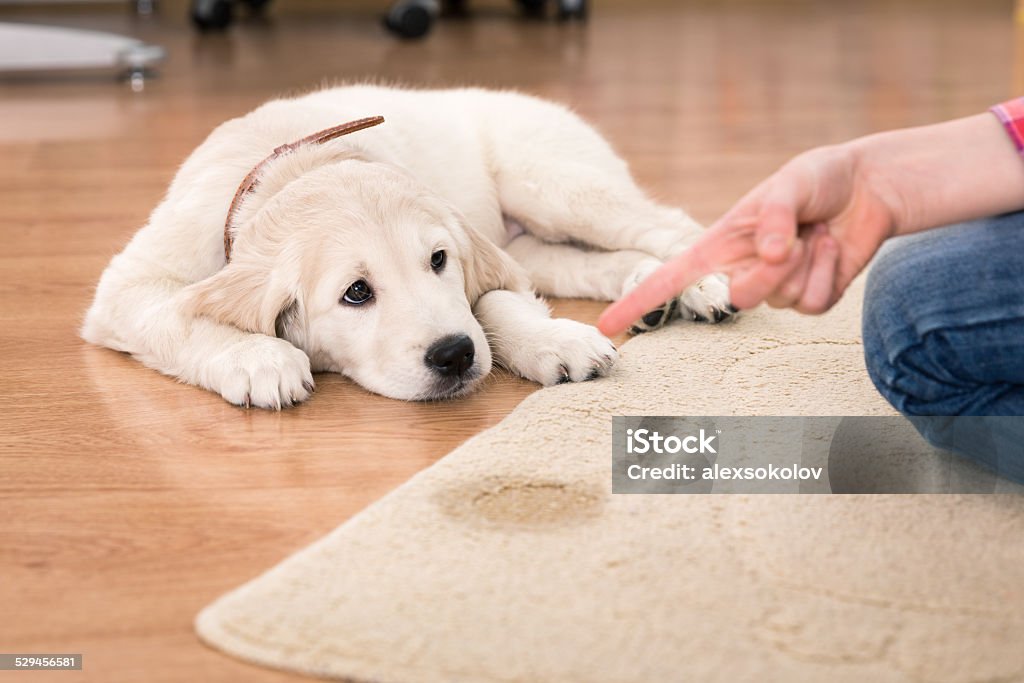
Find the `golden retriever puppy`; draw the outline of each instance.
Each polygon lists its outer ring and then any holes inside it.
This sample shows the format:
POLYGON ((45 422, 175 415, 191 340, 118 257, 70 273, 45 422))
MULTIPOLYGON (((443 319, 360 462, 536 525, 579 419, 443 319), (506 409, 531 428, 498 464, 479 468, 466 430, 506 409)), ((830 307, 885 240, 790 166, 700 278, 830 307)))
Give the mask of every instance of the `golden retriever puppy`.
MULTIPOLYGON (((372 392, 407 400, 449 398, 470 392, 496 363, 543 385, 592 379, 607 373, 617 358, 614 346, 592 326, 552 317, 533 289, 547 295, 614 300, 662 262, 685 248, 701 229, 683 211, 653 204, 634 183, 625 164, 593 129, 563 107, 521 94, 473 89, 418 91, 376 86, 352 86, 319 91, 299 98, 273 101, 216 129, 184 164, 149 221, 105 270, 81 332, 86 341, 129 353, 151 368, 218 393, 234 404, 278 409, 307 399, 314 388, 312 372, 340 372, 372 392)), ((731 314, 726 281, 713 276, 647 316, 636 332, 661 325, 674 315, 717 322, 731 314)))

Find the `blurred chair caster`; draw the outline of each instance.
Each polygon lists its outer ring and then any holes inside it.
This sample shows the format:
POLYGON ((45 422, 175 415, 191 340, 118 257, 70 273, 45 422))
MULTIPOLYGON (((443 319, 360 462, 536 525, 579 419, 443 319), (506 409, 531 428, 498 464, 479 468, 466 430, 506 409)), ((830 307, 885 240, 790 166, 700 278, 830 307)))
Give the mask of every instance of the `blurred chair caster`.
POLYGON ((470 15, 467 3, 467 0, 441 0, 440 5, 440 16, 443 18, 466 18, 470 15))
POLYGON ((145 83, 155 75, 154 66, 165 59, 166 53, 162 47, 144 44, 129 45, 118 53, 117 58, 118 67, 121 72, 122 79, 128 83, 134 92, 142 92, 145 88, 145 83))
MULTIPOLYGON (((395 0, 384 17, 384 24, 391 33, 404 39, 419 39, 428 34, 439 16, 467 16, 467 0, 395 0)), ((259 12, 269 4, 271 0, 191 0, 191 18, 194 25, 202 31, 218 31, 226 29, 233 22, 235 1, 243 2, 252 12, 259 12)), ((557 17, 561 20, 582 20, 587 18, 590 0, 557 0, 557 17)), ((525 15, 542 18, 547 15, 549 0, 516 0, 525 15)), ((156 0, 136 0, 136 2, 153 2, 156 0)))
POLYGON ((559 0, 558 5, 558 18, 561 20, 584 20, 588 17, 589 4, 588 0, 559 0))
MULTIPOLYGON (((234 2, 230 0, 191 0, 191 18, 194 25, 202 31, 218 31, 226 29, 233 22, 234 14, 234 2)), ((252 13, 258 14, 269 4, 271 0, 242 0, 242 4, 246 5, 252 13)))
POLYGON ((385 26, 394 34, 402 38, 415 39, 424 37, 430 30, 440 11, 439 3, 435 0, 400 0, 391 6, 384 19, 385 26))
MULTIPOLYGON (((557 17, 561 20, 583 20, 587 18, 589 7, 589 0, 557 0, 557 17)), ((530 17, 541 18, 545 17, 547 12, 548 0, 516 0, 525 15, 530 17)))

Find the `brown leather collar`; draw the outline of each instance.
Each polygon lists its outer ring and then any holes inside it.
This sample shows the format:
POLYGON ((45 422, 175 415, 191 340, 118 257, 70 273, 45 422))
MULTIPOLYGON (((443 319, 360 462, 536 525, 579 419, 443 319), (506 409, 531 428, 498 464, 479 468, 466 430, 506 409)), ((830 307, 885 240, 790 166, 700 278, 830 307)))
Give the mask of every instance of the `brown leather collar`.
POLYGON ((234 235, 234 218, 245 195, 253 191, 258 183, 260 174, 266 165, 276 159, 306 144, 322 144, 344 135, 381 124, 385 119, 381 116, 374 116, 353 121, 320 131, 296 141, 276 147, 271 154, 257 164, 245 177, 236 192, 227 214, 224 230, 224 250, 226 263, 230 259, 234 235))

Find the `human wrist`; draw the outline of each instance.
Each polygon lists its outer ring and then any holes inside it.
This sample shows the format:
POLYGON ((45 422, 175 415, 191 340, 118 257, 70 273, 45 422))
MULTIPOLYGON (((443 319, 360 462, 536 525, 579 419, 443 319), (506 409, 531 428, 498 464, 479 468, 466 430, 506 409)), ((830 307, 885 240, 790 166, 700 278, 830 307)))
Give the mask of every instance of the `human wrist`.
POLYGON ((914 230, 915 198, 918 194, 917 190, 899 170, 898 151, 894 153, 894 147, 899 147, 897 131, 874 134, 855 139, 841 145, 842 152, 851 168, 853 192, 864 194, 860 199, 868 199, 880 215, 886 237, 914 230))
POLYGON ((858 177, 891 215, 893 234, 903 234, 1017 210, 1024 208, 1024 163, 998 120, 990 112, 932 125, 875 134, 849 142, 858 177))

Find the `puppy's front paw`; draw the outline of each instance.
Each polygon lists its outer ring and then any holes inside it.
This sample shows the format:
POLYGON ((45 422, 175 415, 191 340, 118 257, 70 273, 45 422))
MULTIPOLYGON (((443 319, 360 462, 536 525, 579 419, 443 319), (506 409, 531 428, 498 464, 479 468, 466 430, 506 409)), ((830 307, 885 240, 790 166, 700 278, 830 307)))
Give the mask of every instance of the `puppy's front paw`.
MULTIPOLYGON (((662 305, 648 312, 629 328, 629 333, 635 335, 652 331, 657 329, 668 323, 677 312, 679 303, 678 298, 673 298, 662 305)), ((661 261, 652 258, 641 262, 626 279, 622 288, 622 296, 626 295, 634 289, 645 279, 662 265, 661 261)))
POLYGON ((632 325, 628 331, 631 336, 653 331, 663 326, 675 316, 678 310, 678 299, 673 299, 660 306, 650 311, 632 325))
POLYGON ((586 381, 605 375, 611 369, 618 357, 616 347, 593 326, 567 319, 551 319, 543 322, 532 336, 532 347, 520 349, 513 369, 526 378, 548 386, 561 383, 586 381))
POLYGON ((729 298, 729 288, 728 279, 721 275, 711 275, 700 280, 695 284, 683 292, 679 298, 681 318, 695 321, 716 323, 726 320, 739 311, 732 305, 729 298))
POLYGON ((246 407, 254 406, 276 410, 306 400, 315 388, 307 355, 285 340, 259 335, 253 335, 235 344, 212 358, 210 364, 210 372, 215 381, 212 387, 231 403, 246 407))

